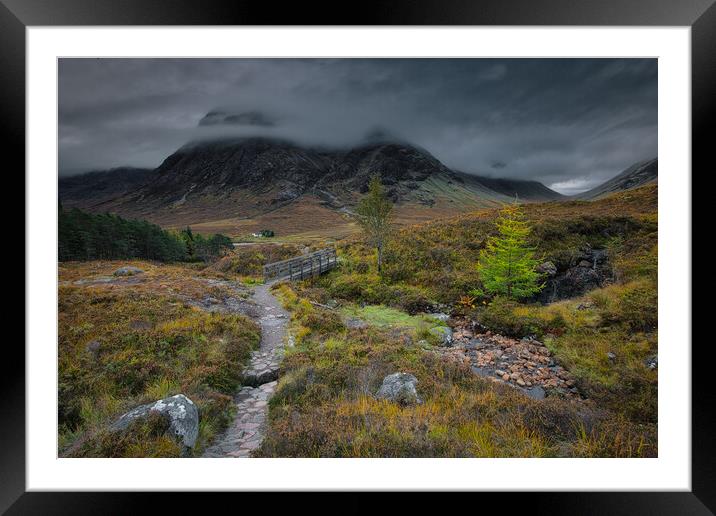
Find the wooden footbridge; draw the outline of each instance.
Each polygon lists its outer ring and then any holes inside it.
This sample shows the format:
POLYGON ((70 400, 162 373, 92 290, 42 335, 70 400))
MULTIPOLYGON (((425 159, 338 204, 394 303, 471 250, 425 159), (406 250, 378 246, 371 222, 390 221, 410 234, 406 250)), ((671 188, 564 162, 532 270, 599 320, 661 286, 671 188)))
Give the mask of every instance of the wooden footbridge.
POLYGON ((267 282, 280 279, 295 280, 300 280, 321 274, 336 267, 337 263, 336 248, 325 248, 309 254, 265 265, 263 270, 264 274, 264 280, 267 282))

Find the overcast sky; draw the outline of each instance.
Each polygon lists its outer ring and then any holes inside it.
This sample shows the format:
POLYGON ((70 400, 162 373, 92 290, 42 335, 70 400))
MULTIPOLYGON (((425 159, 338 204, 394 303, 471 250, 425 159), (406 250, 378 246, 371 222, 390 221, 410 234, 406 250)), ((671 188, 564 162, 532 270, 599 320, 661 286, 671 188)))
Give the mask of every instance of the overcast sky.
POLYGON ((156 167, 177 148, 191 140, 225 136, 267 135, 290 139, 309 146, 342 147, 359 144, 369 133, 381 132, 393 138, 420 145, 451 168, 476 174, 537 180, 563 193, 576 193, 603 182, 635 162, 657 156, 657 61, 653 59, 61 59, 59 65, 59 171, 63 175, 122 166, 156 167), (217 107, 232 113, 258 112, 272 124, 197 126, 204 115, 217 107))

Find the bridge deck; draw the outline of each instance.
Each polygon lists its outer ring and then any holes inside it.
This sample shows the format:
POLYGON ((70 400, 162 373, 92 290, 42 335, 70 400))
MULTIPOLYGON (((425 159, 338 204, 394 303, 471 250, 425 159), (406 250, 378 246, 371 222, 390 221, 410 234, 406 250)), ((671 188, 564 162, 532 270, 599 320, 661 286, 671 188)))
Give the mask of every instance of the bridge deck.
POLYGON ((279 279, 298 280, 321 274, 336 267, 337 263, 336 248, 325 248, 309 254, 265 265, 263 270, 264 274, 264 279, 266 282, 279 279))

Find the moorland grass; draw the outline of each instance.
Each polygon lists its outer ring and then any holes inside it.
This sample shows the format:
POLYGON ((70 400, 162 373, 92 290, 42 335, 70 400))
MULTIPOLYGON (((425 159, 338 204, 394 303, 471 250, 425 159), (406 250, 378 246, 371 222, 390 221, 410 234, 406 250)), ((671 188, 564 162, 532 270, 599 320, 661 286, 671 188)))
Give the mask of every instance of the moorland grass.
POLYGON ((133 438, 105 432, 107 425, 120 414, 138 405, 182 392, 195 402, 200 413, 200 432, 197 451, 228 423, 232 408, 231 396, 239 385, 241 368, 259 341, 259 330, 255 323, 243 316, 202 312, 171 296, 141 290, 62 286, 59 290, 59 382, 58 389, 59 446, 62 456, 176 456, 179 447, 170 445, 151 425, 139 429, 143 437, 133 438))
POLYGON ((657 352, 657 255, 656 184, 591 202, 575 201, 526 205, 525 210, 533 225, 532 242, 542 259, 552 261, 560 267, 569 266, 585 245, 606 249, 614 283, 579 298, 546 305, 518 303, 498 298, 477 300, 466 307, 461 298, 480 285, 476 265, 480 250, 493 229, 494 209, 422 224, 396 233, 389 243, 382 276, 375 273, 375 255, 357 239, 339 245, 340 267, 326 275, 294 286, 280 285, 277 290, 292 315, 292 327, 298 345, 287 353, 278 390, 270 405, 270 427, 260 453, 265 456, 345 456, 349 457, 480 456, 640 457, 656 455, 657 373, 645 361, 657 352), (543 401, 531 400, 515 390, 476 376, 466 365, 442 360, 432 350, 416 345, 417 333, 410 314, 442 302, 458 309, 490 330, 515 337, 534 336, 543 340, 560 364, 569 370, 587 401, 573 401, 551 397, 543 401), (373 397, 384 376, 399 370, 418 377, 418 392, 425 403, 405 408, 373 397), (369 327, 360 329, 334 328, 315 321, 334 320, 336 315, 310 302, 326 303, 330 298, 339 301, 341 315, 361 318, 369 327))
POLYGON ((291 331, 302 333, 296 344, 287 351, 278 388, 270 403, 269 426, 258 456, 287 457, 568 457, 576 456, 615 457, 650 456, 655 455, 655 439, 652 428, 637 425, 618 415, 596 409, 592 403, 551 398, 541 401, 531 399, 514 389, 477 376, 462 362, 447 360, 437 353, 417 345, 417 330, 401 323, 402 317, 391 317, 393 324, 386 324, 383 316, 365 328, 343 329, 340 333, 323 326, 312 326, 310 331, 301 332, 313 312, 329 312, 301 297, 300 288, 282 284, 276 290, 292 314, 291 331), (384 376, 397 371, 413 374, 418 380, 417 390, 424 403, 413 406, 403 406, 374 398, 384 376))

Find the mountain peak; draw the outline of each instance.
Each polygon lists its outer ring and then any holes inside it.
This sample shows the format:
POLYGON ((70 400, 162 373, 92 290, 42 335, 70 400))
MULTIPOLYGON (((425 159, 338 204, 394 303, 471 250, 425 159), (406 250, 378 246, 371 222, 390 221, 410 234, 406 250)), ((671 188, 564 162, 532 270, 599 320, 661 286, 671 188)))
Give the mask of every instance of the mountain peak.
POLYGON ((263 112, 254 110, 246 111, 235 111, 220 109, 215 109, 210 111, 199 121, 198 126, 215 126, 219 125, 238 126, 247 126, 272 127, 276 125, 276 120, 263 112))

